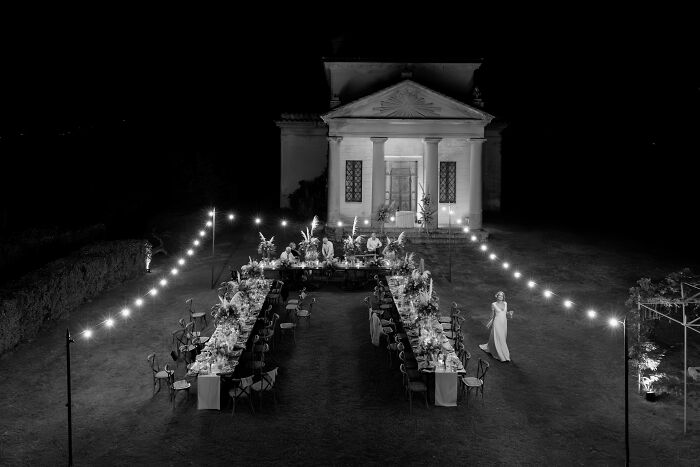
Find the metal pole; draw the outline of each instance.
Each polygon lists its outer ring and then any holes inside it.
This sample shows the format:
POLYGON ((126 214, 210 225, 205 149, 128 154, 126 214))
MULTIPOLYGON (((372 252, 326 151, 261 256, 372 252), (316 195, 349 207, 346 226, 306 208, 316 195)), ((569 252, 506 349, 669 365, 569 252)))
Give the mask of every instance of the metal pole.
POLYGON ((452 211, 451 206, 451 202, 448 206, 448 255, 449 259, 448 281, 451 282, 451 278, 452 256, 452 243, 451 220, 451 215, 452 211))
POLYGON ((629 467, 629 420, 628 413, 629 415, 628 404, 628 352, 627 345, 626 322, 626 316, 623 322, 624 350, 624 359, 625 363, 624 367, 625 375, 624 380, 624 384, 625 418, 625 439, 626 461, 626 466, 629 467))
POLYGON ((215 266, 213 261, 215 253, 215 236, 216 216, 216 212, 215 208, 212 208, 212 221, 211 219, 212 225, 212 246, 211 255, 212 259, 211 268, 211 288, 214 289, 214 270, 215 266))
POLYGON ((73 466, 72 437, 72 411, 71 388, 70 352, 70 344, 74 342, 71 336, 68 327, 66 330, 66 348, 67 370, 67 405, 66 403, 68 419, 67 417, 68 425, 68 465, 73 466))
POLYGON ((681 282, 681 288, 682 306, 683 316, 684 338, 684 364, 683 368, 684 378, 684 435, 687 434, 687 372, 688 374, 687 367, 687 319, 685 307, 685 298, 684 293, 683 282, 681 282))

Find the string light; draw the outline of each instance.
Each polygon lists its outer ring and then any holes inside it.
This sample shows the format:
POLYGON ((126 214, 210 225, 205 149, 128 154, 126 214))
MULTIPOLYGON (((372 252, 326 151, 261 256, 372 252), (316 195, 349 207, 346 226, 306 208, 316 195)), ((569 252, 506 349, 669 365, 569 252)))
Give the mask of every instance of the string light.
POLYGON ((185 260, 182 258, 181 257, 178 261, 178 263, 181 267, 182 266, 185 264, 185 260))
POLYGON ((193 242, 194 245, 197 246, 200 244, 200 241, 197 239, 196 238, 193 242))
POLYGON ((195 253, 194 252, 192 249, 188 249, 186 253, 187 253, 187 255, 191 256, 195 253))
POLYGON ((481 251, 487 251, 488 249, 487 245, 483 244, 480 247, 481 251))
POLYGON ((391 222, 394 222, 395 221, 395 217, 393 216, 391 216, 390 219, 391 222))
POLYGON ((137 298, 135 301, 135 305, 140 307, 141 306, 143 305, 143 299, 141 298, 137 298))
POLYGON ((161 279, 159 283, 163 287, 167 285, 167 281, 164 277, 163 279, 161 279))
POLYGON ((504 262, 502 265, 503 268, 505 269, 509 269, 510 266, 508 262, 504 262))
POLYGON ((171 270, 171 274, 173 275, 177 275, 179 271, 178 270, 177 268, 172 268, 171 270))
POLYGON ((515 271, 514 274, 513 274, 516 279, 519 279, 521 277, 521 273, 519 271, 515 271))
POLYGON ((105 321, 105 325, 108 327, 112 327, 114 324, 114 323, 113 319, 109 318, 105 321))
POLYGON ((83 331, 83 333, 85 338, 88 339, 92 337, 92 331, 91 329, 87 329, 83 331))
POLYGON ((208 215, 210 216, 208 217, 213 217, 214 215, 214 211, 212 210, 213 211, 209 211, 208 215))
POLYGON ((364 225, 369 225, 369 221, 370 220, 366 219, 363 221, 364 225))
POLYGON ((259 224, 261 223, 261 219, 259 218, 255 218, 255 224, 259 224))
POLYGON ((477 240, 477 239, 476 235, 472 235, 470 239, 471 239, 472 242, 476 242, 477 240))
POLYGON ((489 254, 489 258, 490 260, 494 260, 496 259, 496 255, 494 253, 490 253, 492 254, 489 254))
POLYGON ((597 312, 595 310, 591 309, 590 308, 587 312, 588 317, 592 319, 596 318, 597 314, 597 312))
POLYGON ((547 289, 543 291, 543 295, 545 298, 549 298, 551 297, 553 293, 549 290, 547 289))
POLYGON ((158 291, 156 288, 153 288, 149 290, 149 294, 153 295, 153 296, 157 295, 158 291))
POLYGON ((563 303, 566 308, 571 308, 573 306, 573 302, 572 301, 567 299, 563 303))
POLYGON ((337 225, 338 227, 342 227, 343 224, 342 221, 337 221, 337 225))
POLYGON ((127 317, 128 317, 130 313, 130 309, 128 308, 123 308, 120 313, 121 313, 122 316, 126 318, 127 317))
POLYGON ((204 230, 200 230, 199 233, 200 236, 203 237, 207 234, 206 233, 204 230))
POLYGON ((207 221, 206 224, 207 227, 212 227, 213 223, 211 221, 207 221))
POLYGON ((608 320, 609 325, 612 327, 616 327, 619 325, 619 321, 616 318, 612 317, 608 320))
POLYGON ((235 217, 234 214, 229 214, 228 217, 228 219, 232 221, 232 219, 233 221, 235 217))
MULTIPOLYGON (((461 219, 457 219, 456 222, 458 224, 462 224, 462 220, 461 219)), ((467 230, 464 230, 466 233, 467 231, 468 233, 468 228, 464 228, 467 229, 467 230)))
POLYGON ((282 220, 281 223, 282 226, 285 227, 287 226, 287 222, 286 220, 282 220))
POLYGON ((527 286, 530 288, 534 288, 536 285, 536 283, 534 281, 530 280, 527 282, 527 286))
POLYGON ((469 227, 464 227, 463 230, 464 233, 468 233, 469 231, 469 227))

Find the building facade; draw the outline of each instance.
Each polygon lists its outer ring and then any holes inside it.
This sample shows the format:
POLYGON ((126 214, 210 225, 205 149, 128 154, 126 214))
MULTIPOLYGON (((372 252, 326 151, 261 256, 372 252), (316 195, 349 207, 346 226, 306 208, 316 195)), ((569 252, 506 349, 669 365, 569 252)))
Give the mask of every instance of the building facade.
POLYGON ((493 117, 476 106, 463 103, 473 94, 473 74, 479 63, 406 63, 326 61, 326 76, 331 93, 330 110, 323 115, 285 114, 277 124, 281 130, 281 206, 288 206, 288 196, 298 185, 299 181, 312 179, 328 168, 327 199, 327 223, 351 222, 354 217, 376 224, 378 209, 385 205, 391 206, 393 220, 388 220, 384 225, 406 228, 417 227, 421 218, 421 204, 424 194, 429 194, 436 214, 433 221, 439 226, 458 223, 481 229, 483 209, 497 211, 500 207, 500 135, 503 125, 495 122, 493 117))

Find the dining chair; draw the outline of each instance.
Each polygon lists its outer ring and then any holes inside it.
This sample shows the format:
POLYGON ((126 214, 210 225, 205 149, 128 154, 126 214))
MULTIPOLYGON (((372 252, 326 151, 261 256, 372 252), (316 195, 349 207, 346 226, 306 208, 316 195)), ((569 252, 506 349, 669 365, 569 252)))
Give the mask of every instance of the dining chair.
POLYGON ((275 313, 271 322, 261 330, 258 333, 259 336, 267 342, 272 350, 275 350, 275 335, 277 324, 279 320, 279 314, 275 313))
POLYGON ((462 384, 462 391, 466 390, 466 402, 468 407, 469 394, 471 390, 475 388, 477 395, 480 390, 482 397, 482 403, 483 405, 485 378, 489 367, 489 363, 479 358, 476 377, 462 376, 460 380, 462 384))
POLYGON ((423 381, 419 381, 411 378, 408 374, 407 370, 403 364, 401 364, 400 369, 402 373, 405 377, 405 391, 408 395, 409 399, 409 413, 412 413, 412 397, 414 392, 423 393, 425 402, 426 408, 428 408, 427 391, 427 385, 423 381))
POLYGON ((273 400, 276 408, 277 401, 276 394, 276 380, 278 369, 279 368, 275 368, 263 374, 260 380, 252 384, 251 387, 252 391, 258 393, 259 401, 259 409, 262 410, 262 404, 263 394, 267 392, 272 394, 273 400))
POLYGON ((297 325, 296 318, 296 313, 291 316, 291 321, 280 323, 280 332, 281 336, 291 336, 294 343, 296 345, 295 334, 295 330, 297 325))
POLYGON ((167 382, 171 375, 174 374, 174 370, 169 370, 167 363, 162 371, 161 370, 156 357, 155 352, 147 356, 147 361, 148 361, 153 374, 153 395, 154 395, 161 390, 161 384, 164 379, 167 382), (156 392, 156 385, 158 386, 158 390, 156 392))
POLYGON ((186 400, 189 400, 189 390, 191 386, 191 383, 185 380, 181 380, 175 381, 173 373, 168 380, 169 388, 170 390, 171 402, 174 410, 176 403, 176 398, 178 393, 182 391, 186 391, 186 400))
POLYGON ((192 353, 196 348, 196 346, 190 343, 186 328, 182 328, 172 332, 173 346, 177 349, 177 353, 178 361, 181 356, 184 356, 185 363, 191 363, 192 359, 192 353))
POLYGON ((206 316, 206 312, 197 312, 195 309, 192 298, 190 298, 185 301, 190 317, 190 322, 194 322, 193 329, 196 329, 196 323, 199 322, 201 326, 203 320, 204 326, 200 329, 205 329, 208 324, 206 316))
POLYGON ((306 309, 296 309, 297 323, 299 318, 303 318, 307 320, 307 325, 310 325, 310 319, 312 310, 314 305, 317 301, 316 297, 312 298, 308 306, 308 310, 306 309))
POLYGON ((253 375, 242 378, 235 378, 231 380, 233 387, 229 391, 229 395, 232 400, 232 408, 231 417, 235 413, 236 403, 238 399, 247 398, 248 400, 251 411, 254 415, 254 410, 252 400, 252 395, 253 375))

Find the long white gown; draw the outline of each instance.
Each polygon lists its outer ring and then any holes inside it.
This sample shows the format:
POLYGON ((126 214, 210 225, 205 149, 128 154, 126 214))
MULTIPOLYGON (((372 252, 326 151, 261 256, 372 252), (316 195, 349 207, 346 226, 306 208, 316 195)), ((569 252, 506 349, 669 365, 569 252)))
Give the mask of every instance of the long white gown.
POLYGON ((493 321, 491 326, 491 330, 488 343, 478 346, 483 350, 489 353, 495 358, 502 361, 510 361, 510 356, 506 341, 507 335, 507 303, 504 301, 500 307, 497 301, 492 303, 493 321))

